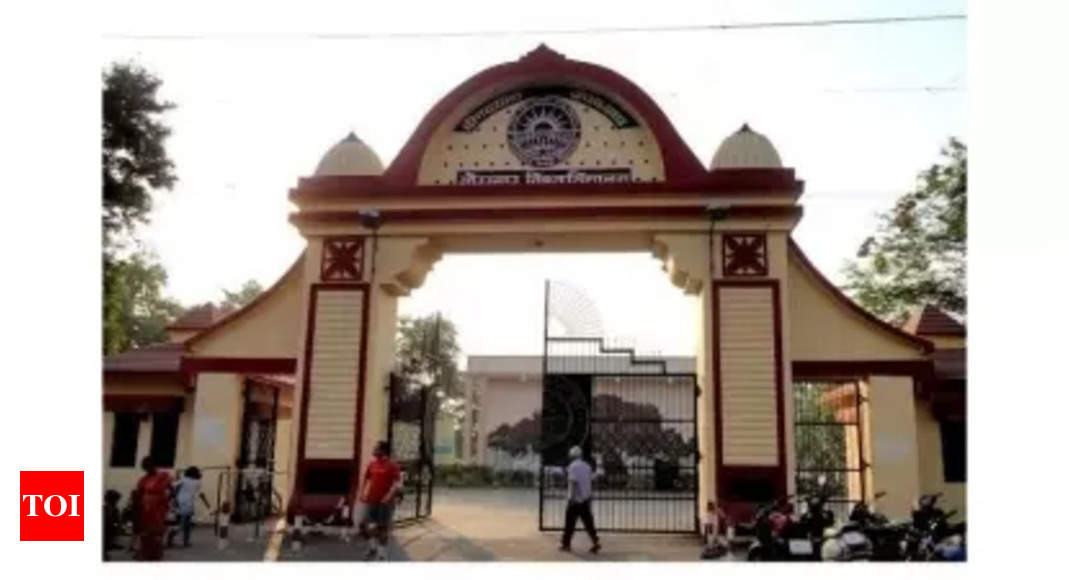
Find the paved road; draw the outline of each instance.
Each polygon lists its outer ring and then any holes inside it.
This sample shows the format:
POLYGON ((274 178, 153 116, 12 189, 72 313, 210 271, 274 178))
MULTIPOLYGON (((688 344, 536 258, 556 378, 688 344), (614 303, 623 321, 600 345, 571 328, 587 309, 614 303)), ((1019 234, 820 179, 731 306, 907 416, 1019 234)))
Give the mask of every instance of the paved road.
MULTIPOLYGON (((538 490, 506 489, 459 489, 441 488, 434 491, 432 519, 397 529, 388 550, 390 561, 696 561, 700 550, 699 540, 693 535, 661 534, 646 535, 602 533, 603 551, 597 555, 588 554, 589 540, 581 529, 577 533, 571 554, 557 550, 560 539, 559 532, 538 532, 538 490)), ((363 561, 367 545, 356 537, 345 543, 333 533, 310 537, 299 552, 279 535, 266 534, 256 541, 248 541, 248 527, 236 526, 232 529, 230 546, 224 550, 218 550, 211 526, 195 529, 192 548, 175 548, 166 551, 165 561, 363 561)), ((113 553, 115 561, 131 560, 129 552, 113 553)))

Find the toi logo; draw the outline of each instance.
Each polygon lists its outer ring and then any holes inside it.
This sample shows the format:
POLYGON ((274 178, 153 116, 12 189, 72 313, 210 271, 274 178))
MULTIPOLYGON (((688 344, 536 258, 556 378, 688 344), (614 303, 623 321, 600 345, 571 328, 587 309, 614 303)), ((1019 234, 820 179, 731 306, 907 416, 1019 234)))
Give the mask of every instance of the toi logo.
POLYGON ((84 541, 84 471, 20 471, 20 541, 84 541))

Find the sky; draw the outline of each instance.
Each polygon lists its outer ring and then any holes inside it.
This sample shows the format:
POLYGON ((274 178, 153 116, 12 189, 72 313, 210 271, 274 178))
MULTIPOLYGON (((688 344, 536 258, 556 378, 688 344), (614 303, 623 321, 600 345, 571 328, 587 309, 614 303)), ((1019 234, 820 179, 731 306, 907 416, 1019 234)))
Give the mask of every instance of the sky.
MULTIPOLYGON (((784 161, 805 182, 804 217, 793 235, 817 266, 833 280, 876 224, 875 216, 914 184, 917 172, 934 162, 949 135, 966 140, 966 23, 962 21, 792 29, 596 34, 519 34, 467 37, 326 38, 268 29, 251 34, 205 24, 201 30, 175 30, 162 17, 154 29, 109 30, 102 40, 101 64, 133 59, 162 78, 161 96, 178 105, 165 119, 174 131, 167 144, 180 180, 173 191, 157 195, 151 223, 140 236, 158 254, 169 275, 167 293, 187 305, 215 299, 251 278, 269 287, 299 254, 304 241, 286 219, 294 208, 285 197, 300 177, 310 175, 323 152, 353 129, 388 165, 423 115, 448 91, 485 67, 515 59, 543 42, 570 57, 610 67, 638 84, 659 104, 698 158, 707 163, 720 141, 745 122, 771 139, 784 161)), ((442 311, 460 326, 463 351, 470 354, 540 353, 542 281, 549 276, 586 288, 612 335, 631 338, 643 351, 691 355, 695 344, 694 301, 669 284, 657 261, 646 255, 446 255, 419 290, 401 304, 403 314, 442 311)), ((510 12, 500 4, 460 1, 412 6, 402 2, 384 3, 373 16, 334 20, 322 33, 384 33, 547 30, 965 13, 965 1, 793 2, 724 0, 692 3, 659 2, 638 5, 544 1, 510 12)))

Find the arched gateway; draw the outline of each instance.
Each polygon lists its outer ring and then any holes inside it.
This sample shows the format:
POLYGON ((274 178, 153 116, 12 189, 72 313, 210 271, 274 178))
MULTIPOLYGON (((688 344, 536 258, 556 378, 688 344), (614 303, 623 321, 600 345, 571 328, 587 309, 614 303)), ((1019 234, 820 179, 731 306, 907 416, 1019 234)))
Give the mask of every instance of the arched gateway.
MULTIPOLYGON (((419 286, 442 252, 544 250, 651 251, 662 259, 671 282, 703 302, 698 373, 701 386, 698 404, 701 499, 717 497, 730 504, 746 504, 786 493, 793 487, 791 400, 788 388, 799 364, 805 374, 872 373, 871 359, 889 359, 881 368, 913 375, 930 344, 850 311, 825 321, 815 309, 798 329, 785 314, 812 292, 837 295, 806 263, 789 235, 801 217, 802 182, 784 166, 768 140, 746 127, 725 141, 707 170, 689 150, 659 107, 636 85, 606 68, 570 60, 542 45, 517 61, 490 68, 467 80, 432 107, 394 161, 383 171, 372 151, 353 136, 330 152, 315 176, 301 179, 289 196, 299 209, 291 219, 308 241, 302 294, 307 315, 297 366, 299 423, 294 432, 292 511, 315 510, 322 478, 356 483, 358 467, 369 459, 372 443, 385 437, 387 405, 382 390, 392 366, 397 300, 419 286), (867 325, 872 351, 849 336, 858 330, 835 325, 867 325), (859 364, 837 366, 846 358, 859 364)), ((891 386, 912 401, 911 377, 904 386, 891 386)))
POLYGON ((719 498, 731 511, 745 512, 755 504, 792 491, 809 466, 798 464, 795 435, 805 422, 797 385, 821 384, 834 421, 857 427, 846 435, 845 485, 858 497, 871 497, 874 487, 889 492, 882 508, 901 516, 922 486, 931 490, 940 456, 930 341, 877 320, 847 299, 809 263, 790 235, 802 216, 803 183, 782 162, 768 139, 746 126, 724 140, 708 168, 690 151, 659 107, 638 86, 606 68, 571 60, 542 45, 516 61, 488 68, 459 85, 430 110, 388 168, 353 134, 325 154, 314 175, 300 179, 288 196, 298 209, 290 218, 307 241, 306 250, 281 280, 253 304, 175 342, 171 351, 187 383, 171 397, 186 397, 178 429, 178 461, 228 465, 238 453, 238 427, 221 428, 241 412, 239 384, 270 384, 264 376, 291 384, 281 406, 292 411, 292 421, 279 422, 275 455, 290 516, 328 511, 354 488, 375 442, 387 437, 387 386, 393 365, 398 299, 418 287, 444 252, 557 251, 650 251, 661 260, 671 282, 701 302, 700 337, 697 365, 698 502, 719 498))

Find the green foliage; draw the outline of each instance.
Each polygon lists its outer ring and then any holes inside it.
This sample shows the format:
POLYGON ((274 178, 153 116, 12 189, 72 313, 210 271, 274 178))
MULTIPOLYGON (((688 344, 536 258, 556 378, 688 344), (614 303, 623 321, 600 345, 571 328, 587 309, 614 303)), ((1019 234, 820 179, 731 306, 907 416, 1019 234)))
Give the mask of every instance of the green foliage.
MULTIPOLYGON (((846 467, 846 435, 844 427, 837 425, 799 425, 795 430, 796 465, 801 469, 840 469, 846 467)), ((796 422, 809 423, 837 423, 834 410, 822 398, 823 393, 836 386, 820 383, 795 383, 793 390, 793 405, 796 422)))
POLYGON ((162 296, 167 277, 166 273, 153 256, 144 252, 138 252, 123 260, 112 259, 105 255, 103 261, 104 302, 103 307, 103 346, 105 355, 115 354, 129 349, 166 341, 165 327, 183 310, 178 303, 162 296))
POLYGON ((255 279, 250 279, 243 284, 239 290, 232 292, 223 288, 224 300, 220 303, 220 307, 224 310, 229 310, 238 309, 244 306, 250 302, 263 292, 262 286, 255 279))
POLYGON ((453 322, 437 314, 418 317, 402 316, 399 321, 397 340, 397 357, 400 374, 410 381, 421 375, 434 377, 436 387, 442 391, 444 396, 454 398, 462 395, 457 364, 460 351, 457 331, 453 322))
POLYGON ((858 251, 856 260, 845 267, 846 283, 844 289, 863 306, 875 314, 895 323, 903 323, 911 308, 929 304, 964 317, 966 313, 966 239, 967 147, 953 137, 942 151, 942 160, 919 174, 917 188, 898 199, 893 209, 880 215, 877 232, 864 241, 858 251))
POLYGON ((103 185, 102 221, 105 251, 110 253, 119 234, 129 233, 137 223, 147 223, 152 206, 152 190, 171 189, 177 180, 173 163, 168 156, 164 143, 171 130, 159 120, 163 113, 174 107, 173 103, 159 100, 156 93, 163 82, 139 66, 132 64, 113 64, 103 75, 102 181, 103 185))
POLYGON ((166 340, 165 326, 181 311, 179 304, 161 295, 168 276, 155 256, 136 247, 134 226, 147 223, 152 204, 152 190, 172 188, 176 180, 172 161, 168 158, 164 143, 171 130, 160 121, 160 116, 175 105, 159 100, 156 93, 162 81, 134 64, 114 64, 103 73, 102 164, 103 298, 102 310, 103 350, 105 355, 166 340), (123 252, 131 241, 135 242, 133 252, 123 252))
MULTIPOLYGON (((593 397, 592 403, 595 415, 602 417, 626 417, 628 421, 603 422, 598 425, 598 452, 603 453, 606 471, 617 465, 623 466, 622 452, 632 456, 647 456, 662 455, 667 459, 676 460, 694 452, 695 439, 684 440, 680 433, 662 426, 662 415, 654 404, 629 402, 615 395, 600 394, 593 397)), ((487 445, 519 457, 530 450, 537 453, 542 450, 541 441, 542 411, 535 411, 532 415, 512 424, 502 424, 488 434, 487 445)))

